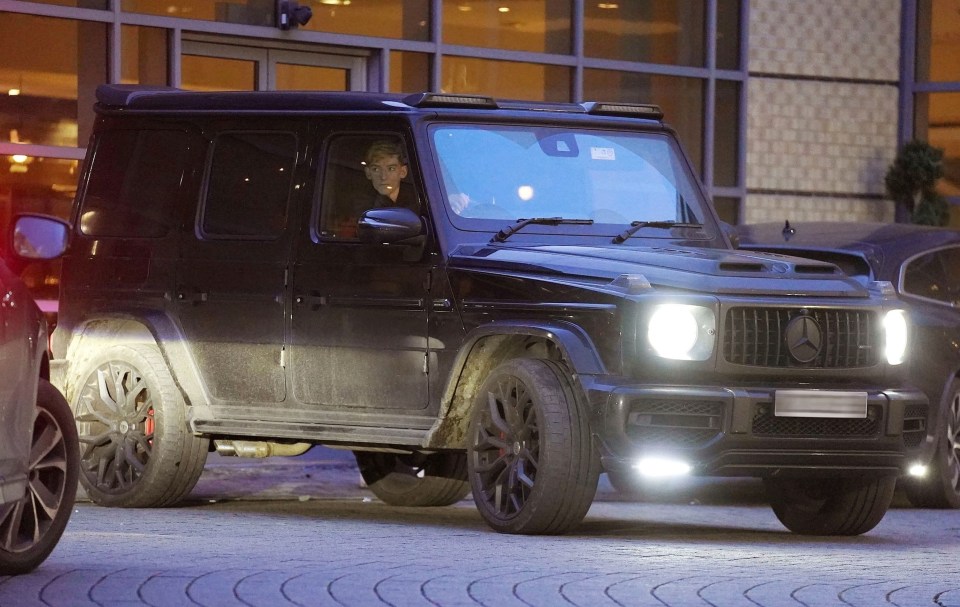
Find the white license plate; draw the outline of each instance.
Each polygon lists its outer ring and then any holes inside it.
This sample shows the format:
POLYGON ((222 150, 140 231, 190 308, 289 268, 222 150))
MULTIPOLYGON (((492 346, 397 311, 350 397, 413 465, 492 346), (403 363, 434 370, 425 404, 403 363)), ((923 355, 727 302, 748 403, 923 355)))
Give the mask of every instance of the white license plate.
POLYGON ((775 416, 790 417, 854 418, 865 418, 867 414, 867 393, 863 392, 823 390, 776 390, 774 397, 775 416))

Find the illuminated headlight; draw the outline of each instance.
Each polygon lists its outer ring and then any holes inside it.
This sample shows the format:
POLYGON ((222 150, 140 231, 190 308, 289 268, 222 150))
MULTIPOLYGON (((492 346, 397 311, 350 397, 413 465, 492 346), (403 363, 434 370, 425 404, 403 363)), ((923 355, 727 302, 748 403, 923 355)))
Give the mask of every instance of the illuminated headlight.
POLYGON ((700 306, 677 304, 661 304, 655 306, 649 320, 647 335, 650 345, 660 357, 681 360, 707 360, 712 354, 716 332, 715 316, 712 309, 700 306))
POLYGON ((907 346, 907 337, 908 333, 906 315, 903 310, 891 310, 886 313, 883 322, 885 333, 885 353, 888 363, 892 365, 897 365, 902 363, 905 358, 907 346))
POLYGON ((928 469, 927 465, 919 464, 912 464, 908 470, 908 474, 913 477, 918 478, 923 478, 927 475, 928 469))

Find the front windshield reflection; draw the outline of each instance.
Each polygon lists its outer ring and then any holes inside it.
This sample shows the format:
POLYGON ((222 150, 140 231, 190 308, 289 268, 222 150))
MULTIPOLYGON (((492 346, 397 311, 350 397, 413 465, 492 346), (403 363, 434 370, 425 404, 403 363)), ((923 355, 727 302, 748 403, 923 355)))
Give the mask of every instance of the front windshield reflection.
MULTIPOLYGON (((449 209, 461 220, 517 220, 530 217, 593 220, 591 228, 571 228, 563 223, 558 226, 559 232, 601 234, 620 231, 633 222, 679 222, 685 224, 713 223, 670 138, 659 134, 549 128, 529 126, 439 125, 433 128, 432 137, 440 167, 449 209)), ((670 237, 669 228, 661 228, 649 236, 670 237)))

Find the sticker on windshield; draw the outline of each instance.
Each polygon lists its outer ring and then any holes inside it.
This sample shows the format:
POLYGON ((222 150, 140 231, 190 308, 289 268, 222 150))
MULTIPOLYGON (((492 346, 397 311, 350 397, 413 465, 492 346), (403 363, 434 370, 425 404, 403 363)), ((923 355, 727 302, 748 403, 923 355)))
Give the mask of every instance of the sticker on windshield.
POLYGON ((590 147, 591 154, 591 158, 595 160, 616 160, 615 151, 613 148, 603 147, 590 147))

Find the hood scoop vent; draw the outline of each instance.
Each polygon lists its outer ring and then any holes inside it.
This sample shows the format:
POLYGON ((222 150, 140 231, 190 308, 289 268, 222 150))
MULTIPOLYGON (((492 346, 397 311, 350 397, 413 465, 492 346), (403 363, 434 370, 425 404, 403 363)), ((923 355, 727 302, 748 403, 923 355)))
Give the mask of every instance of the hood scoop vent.
POLYGON ((763 264, 754 262, 722 262, 718 265, 720 270, 726 272, 762 272, 765 268, 763 264))
POLYGON ((794 269, 797 274, 808 274, 831 275, 837 273, 837 268, 831 264, 819 264, 815 265, 801 264, 797 264, 794 269))
POLYGON ((789 263, 785 261, 777 261, 771 264, 765 264, 760 262, 742 261, 724 261, 717 264, 720 272, 737 273, 762 273, 772 271, 779 274, 811 275, 832 276, 840 273, 837 267, 829 263, 812 262, 806 263, 789 263))

